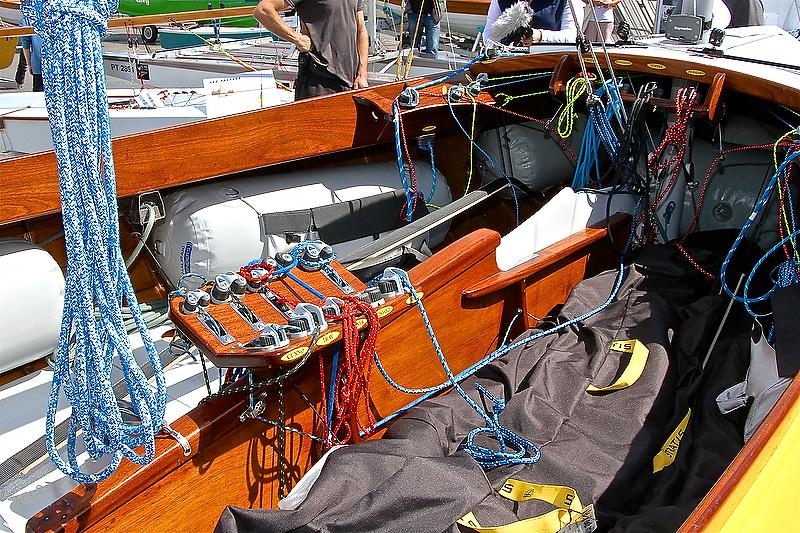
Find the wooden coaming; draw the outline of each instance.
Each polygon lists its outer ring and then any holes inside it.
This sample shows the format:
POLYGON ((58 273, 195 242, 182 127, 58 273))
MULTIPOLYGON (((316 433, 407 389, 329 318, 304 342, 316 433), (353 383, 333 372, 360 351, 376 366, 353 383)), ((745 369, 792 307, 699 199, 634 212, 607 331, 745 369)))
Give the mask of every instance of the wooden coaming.
MULTIPOLYGON (((273 458, 274 432, 255 422, 239 423, 239 415, 246 409, 246 401, 240 394, 210 401, 178 420, 173 427, 189 439, 194 453, 186 458, 177 444, 165 436, 158 436, 156 460, 142 469, 125 462, 110 479, 93 486, 81 486, 33 517, 27 526, 32 531, 77 531, 87 529, 101 531, 193 531, 210 529, 226 504, 273 507, 277 498, 273 458), (169 512, 152 512, 155 508, 169 512)), ((420 289, 440 341, 455 371, 461 370, 497 346, 504 302, 498 298, 462 305, 460 288, 486 276, 495 268, 494 250, 499 242, 499 234, 489 230, 482 230, 460 240, 412 271, 411 278, 420 289)), ((409 334, 423 331, 419 314, 414 307, 408 306, 391 316, 379 337, 378 349, 387 370, 399 382, 411 387, 424 387, 436 384, 445 379, 427 335, 409 334)), ((413 399, 394 390, 375 372, 371 387, 375 415, 379 420, 413 399)), ((313 461, 312 448, 307 439, 286 436, 291 441, 292 481, 296 481, 313 461)), ((313 425, 313 413, 289 389, 286 408, 287 419, 309 431, 313 425)), ((299 384, 314 403, 319 400, 319 377, 315 369, 317 361, 311 358, 299 384)), ((266 417, 275 419, 275 403, 271 402, 266 417)))
MULTIPOLYGON (((685 57, 670 57, 647 54, 638 49, 609 48, 608 53, 618 76, 626 72, 646 73, 655 76, 676 78, 713 86, 717 73, 725 73, 724 83, 726 90, 737 92, 796 109, 800 109, 800 91, 773 77, 759 75, 769 68, 747 62, 747 72, 730 68, 733 60, 713 60, 698 56, 692 59, 685 57)), ((491 62, 478 63, 471 68, 474 73, 483 72, 496 75, 558 67, 562 70, 561 79, 568 79, 570 71, 575 75, 580 71, 576 52, 532 54, 513 58, 501 58, 491 62), (564 55, 570 59, 563 60, 564 55)), ((603 55, 597 55, 601 68, 607 68, 607 61, 603 55)), ((773 73, 781 73, 780 69, 768 69, 773 73)), ((558 84, 550 90, 557 90, 563 88, 558 84)), ((595 66, 590 63, 586 66, 592 70, 595 66)), ((592 58, 587 55, 584 59, 591 62, 592 58)))

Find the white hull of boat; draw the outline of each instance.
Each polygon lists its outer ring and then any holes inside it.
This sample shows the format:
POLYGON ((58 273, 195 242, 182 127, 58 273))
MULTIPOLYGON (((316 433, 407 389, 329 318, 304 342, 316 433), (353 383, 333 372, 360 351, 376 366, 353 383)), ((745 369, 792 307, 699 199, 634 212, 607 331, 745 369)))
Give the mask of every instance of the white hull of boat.
MULTIPOLYGON (((119 90, 109 90, 108 98, 112 105, 133 100, 137 108, 111 108, 109 112, 112 134, 115 137, 178 125, 196 121, 248 111, 292 101, 293 92, 277 88, 271 72, 260 72, 247 75, 224 78, 206 76, 198 85, 206 87, 194 89, 190 88, 157 90, 149 89, 135 91, 127 89, 119 90)), ((3 120, 0 130, 0 152, 35 153, 52 149, 49 123, 43 93, 13 93, 0 95, 0 114, 3 120)))

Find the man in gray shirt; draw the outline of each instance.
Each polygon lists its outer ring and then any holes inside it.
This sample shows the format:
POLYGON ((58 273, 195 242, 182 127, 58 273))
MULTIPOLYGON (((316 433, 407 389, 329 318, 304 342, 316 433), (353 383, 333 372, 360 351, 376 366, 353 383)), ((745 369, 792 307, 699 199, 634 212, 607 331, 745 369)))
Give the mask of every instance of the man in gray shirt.
POLYGON ((295 44, 300 53, 298 61, 298 74, 295 84, 295 100, 352 89, 367 87, 368 38, 364 20, 364 0, 261 0, 254 11, 254 17, 267 29, 281 38, 295 44), (295 9, 301 21, 301 34, 286 25, 279 13, 290 9, 295 9))

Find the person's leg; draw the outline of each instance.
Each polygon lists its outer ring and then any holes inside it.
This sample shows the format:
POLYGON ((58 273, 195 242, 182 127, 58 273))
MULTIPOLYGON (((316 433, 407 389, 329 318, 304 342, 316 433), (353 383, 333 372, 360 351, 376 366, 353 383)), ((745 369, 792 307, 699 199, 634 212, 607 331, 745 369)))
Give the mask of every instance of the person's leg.
POLYGON ((440 25, 435 20, 432 14, 430 14, 425 16, 426 46, 426 52, 435 55, 438 53, 440 32, 440 25))
POLYGON ((613 43, 613 32, 614 22, 600 22, 601 35, 605 43, 613 43))
POLYGON ((19 54, 19 59, 15 76, 15 80, 18 85, 22 85, 25 79, 25 75, 27 71, 27 62, 24 53, 22 49, 20 49, 19 54))
POLYGON ((409 42, 413 43, 411 48, 420 48, 421 41, 423 28, 421 27, 417 28, 420 17, 420 13, 409 12, 409 42))
POLYGON ((43 84, 43 79, 41 74, 34 74, 32 75, 33 79, 33 92, 42 92, 44 91, 43 84))
POLYGON ((298 53, 298 70, 295 82, 295 101, 304 99, 309 97, 308 88, 309 62, 309 53, 298 53))
POLYGON ((595 21, 591 19, 587 21, 587 25, 584 31, 586 39, 590 42, 595 43, 599 42, 601 38, 599 31, 598 33, 597 24, 599 24, 595 21))

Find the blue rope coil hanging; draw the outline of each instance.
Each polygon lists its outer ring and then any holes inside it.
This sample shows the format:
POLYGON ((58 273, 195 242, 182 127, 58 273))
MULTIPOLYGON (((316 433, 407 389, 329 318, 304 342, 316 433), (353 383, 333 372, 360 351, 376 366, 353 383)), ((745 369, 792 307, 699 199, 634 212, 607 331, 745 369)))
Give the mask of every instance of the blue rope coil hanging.
POLYGON ((46 419, 46 443, 49 455, 59 469, 79 482, 94 483, 111 476, 124 457, 140 465, 151 462, 155 453, 154 435, 161 430, 166 400, 166 389, 159 357, 142 316, 120 249, 116 186, 101 45, 109 16, 117 10, 117 2, 69 0, 33 0, 22 4, 21 10, 42 39, 42 61, 45 96, 54 148, 58 163, 62 216, 67 252, 67 268, 64 310, 46 419), (154 372, 155 387, 150 385, 134 357, 122 318, 123 304, 130 308, 154 372), (65 460, 58 452, 54 436, 55 419, 61 391, 72 407, 65 460), (138 422, 123 421, 113 388, 112 369, 115 365, 121 369, 138 422), (91 459, 108 458, 108 463, 97 473, 84 472, 77 460, 79 435, 91 459), (74 361, 70 356, 70 345, 73 349, 74 361))

